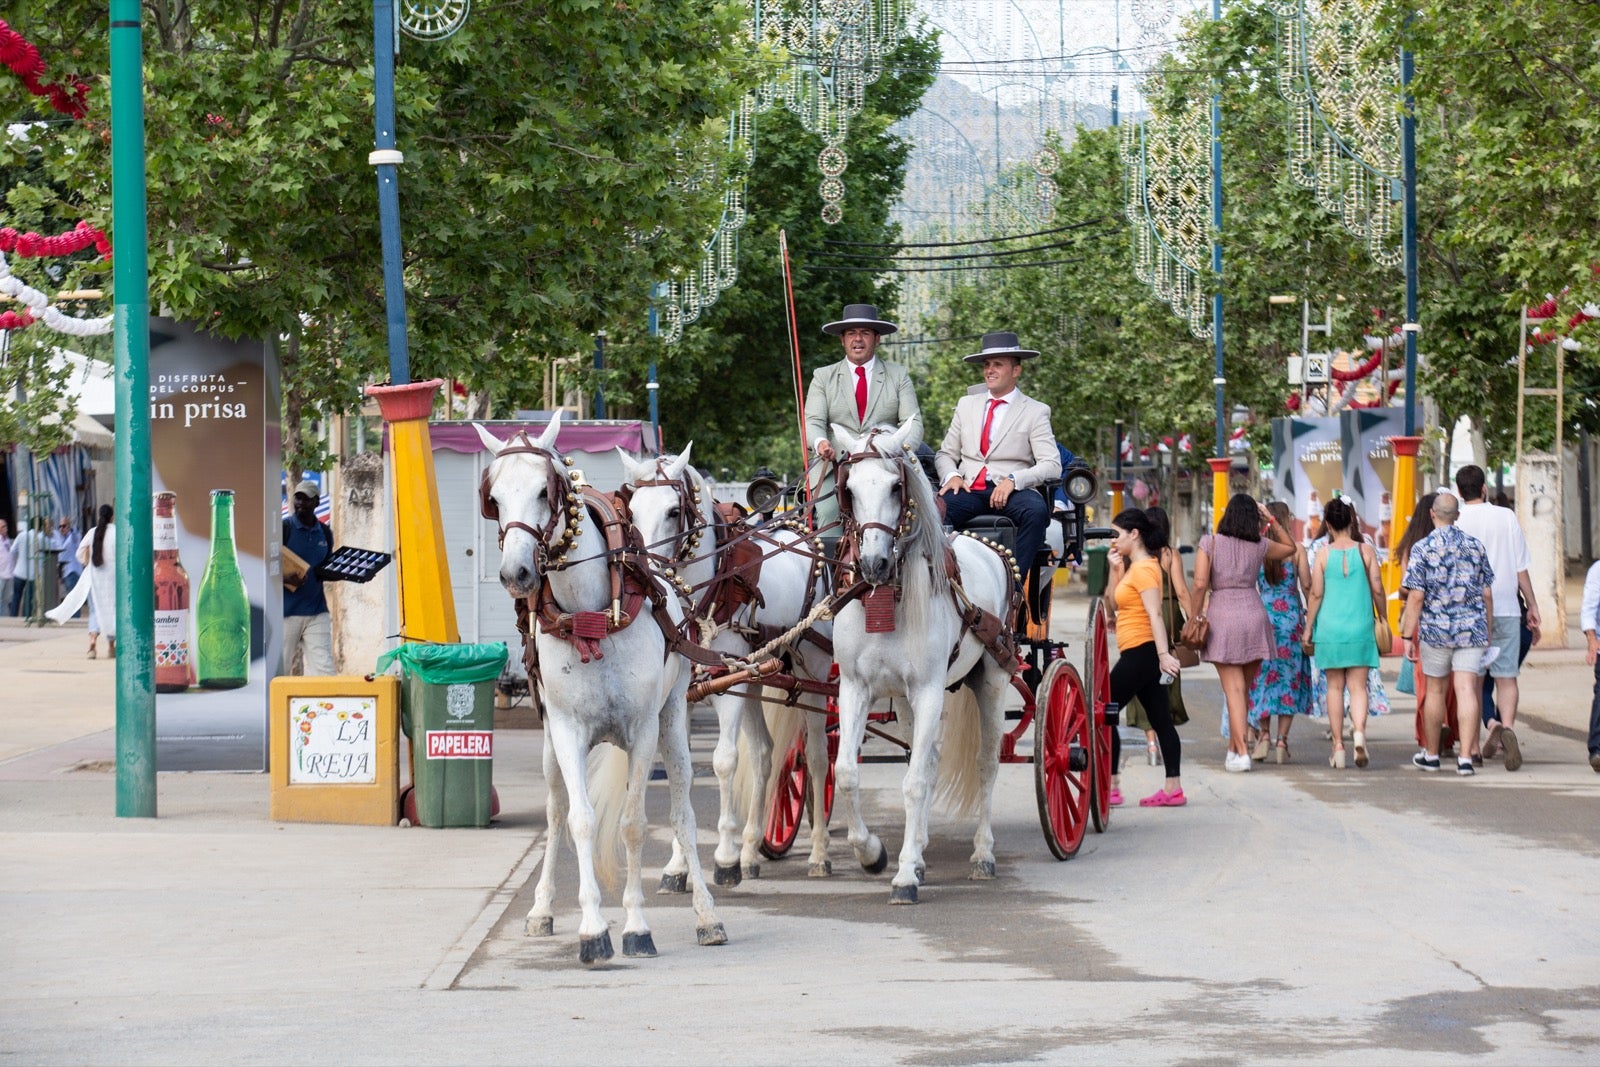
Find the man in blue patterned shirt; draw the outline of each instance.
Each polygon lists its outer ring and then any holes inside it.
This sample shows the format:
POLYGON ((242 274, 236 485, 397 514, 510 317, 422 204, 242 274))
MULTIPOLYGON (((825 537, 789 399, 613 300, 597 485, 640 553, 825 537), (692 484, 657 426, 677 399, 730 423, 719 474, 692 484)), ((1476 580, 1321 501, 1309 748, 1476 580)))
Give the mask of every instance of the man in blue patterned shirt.
POLYGON ((1434 531, 1413 547, 1402 583, 1410 591, 1399 631, 1406 644, 1406 653, 1426 680, 1424 736, 1427 746, 1413 758, 1413 765, 1424 772, 1440 770, 1439 739, 1446 712, 1447 685, 1453 684, 1457 699, 1457 719, 1462 731, 1457 773, 1465 777, 1474 774, 1471 753, 1476 749, 1480 718, 1480 666, 1489 644, 1493 574, 1483 543, 1455 527, 1460 504, 1454 495, 1441 491, 1431 507, 1434 531))

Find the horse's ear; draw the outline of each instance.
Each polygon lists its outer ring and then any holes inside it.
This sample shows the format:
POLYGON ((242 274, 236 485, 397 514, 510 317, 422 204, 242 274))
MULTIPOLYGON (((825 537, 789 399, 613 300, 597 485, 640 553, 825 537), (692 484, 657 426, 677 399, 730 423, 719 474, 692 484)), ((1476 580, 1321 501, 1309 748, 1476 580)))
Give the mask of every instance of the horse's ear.
POLYGON ((549 425, 536 443, 537 447, 546 451, 554 452, 561 421, 561 411, 559 408, 554 411, 549 425))
POLYGON ((684 449, 665 469, 666 476, 670 479, 680 478, 689 464, 692 447, 692 441, 684 449))
POLYGON ((837 424, 831 424, 832 435, 836 445, 841 446, 842 450, 848 453, 858 452, 864 439, 857 437, 845 428, 837 424))
POLYGON ((624 472, 624 481, 631 482, 642 479, 648 468, 648 460, 636 461, 630 453, 619 446, 615 448, 624 472))
POLYGON ((480 423, 473 422, 473 426, 485 448, 493 455, 497 455, 505 447, 505 443, 491 433, 480 423))
POLYGON ((898 452, 905 450, 907 440, 913 429, 909 419, 900 425, 893 433, 878 439, 875 443, 880 455, 888 457, 898 452))

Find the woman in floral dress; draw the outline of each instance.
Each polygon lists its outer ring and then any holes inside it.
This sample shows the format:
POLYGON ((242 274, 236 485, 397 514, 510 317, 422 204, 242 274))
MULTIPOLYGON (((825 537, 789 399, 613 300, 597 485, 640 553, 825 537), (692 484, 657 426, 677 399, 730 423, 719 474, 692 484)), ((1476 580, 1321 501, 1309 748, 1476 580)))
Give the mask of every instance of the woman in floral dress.
MULTIPOLYGON (((1254 742, 1253 761, 1265 760, 1270 750, 1279 765, 1290 761, 1288 737, 1294 716, 1307 714, 1310 709, 1311 685, 1309 666, 1301 645, 1304 622, 1303 593, 1299 583, 1308 572, 1305 549, 1297 544, 1293 558, 1282 561, 1268 560, 1256 585, 1274 632, 1274 655, 1263 662, 1249 695, 1249 720, 1254 742)), ((1284 529, 1289 528, 1293 513, 1285 502, 1275 501, 1266 508, 1284 529)))

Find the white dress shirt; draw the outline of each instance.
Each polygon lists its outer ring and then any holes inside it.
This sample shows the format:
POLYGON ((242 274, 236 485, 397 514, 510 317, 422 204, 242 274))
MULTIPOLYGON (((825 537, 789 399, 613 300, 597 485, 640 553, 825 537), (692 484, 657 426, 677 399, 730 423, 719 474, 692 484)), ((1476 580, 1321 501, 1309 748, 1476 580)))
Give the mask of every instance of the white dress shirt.
POLYGON ((1596 561, 1589 570, 1584 583, 1580 619, 1580 629, 1586 633, 1592 632, 1600 637, 1600 561, 1596 561))

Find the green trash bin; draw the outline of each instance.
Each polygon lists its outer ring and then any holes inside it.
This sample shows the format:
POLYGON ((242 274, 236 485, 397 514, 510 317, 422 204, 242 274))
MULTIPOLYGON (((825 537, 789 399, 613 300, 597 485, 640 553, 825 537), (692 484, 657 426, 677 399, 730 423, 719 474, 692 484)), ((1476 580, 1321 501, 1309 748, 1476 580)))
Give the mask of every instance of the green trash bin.
POLYGON ((1109 545, 1094 545, 1086 548, 1086 584, 1088 593, 1092 597, 1104 596, 1107 587, 1109 575, 1108 555, 1109 545))
POLYGON ((411 745, 412 795, 418 825, 429 827, 488 827, 493 812, 492 765, 494 688, 509 655, 505 643, 444 644, 408 642, 378 658, 377 672, 381 673, 398 660, 402 669, 401 723, 411 745))

